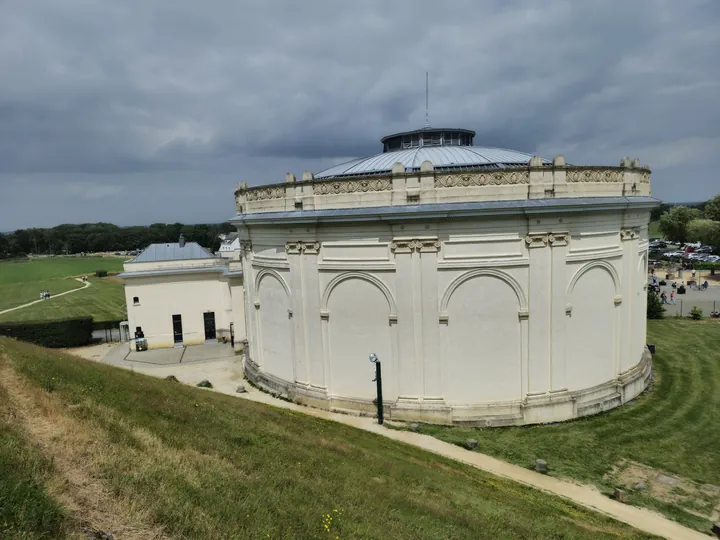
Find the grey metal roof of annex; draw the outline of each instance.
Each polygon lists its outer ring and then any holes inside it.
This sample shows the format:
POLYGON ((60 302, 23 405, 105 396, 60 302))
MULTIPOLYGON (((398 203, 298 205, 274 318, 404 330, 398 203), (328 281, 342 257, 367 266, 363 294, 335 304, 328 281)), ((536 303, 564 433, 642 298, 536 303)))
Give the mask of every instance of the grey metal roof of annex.
MULTIPOLYGON (((385 173, 389 173, 396 162, 402 163, 408 171, 418 170, 423 162, 427 160, 431 162, 436 169, 501 168, 527 165, 533 155, 518 151, 496 148, 469 146, 426 146, 415 148, 382 153, 367 157, 352 160, 329 168, 314 175, 315 179, 326 179, 335 177, 369 175, 385 173)), ((543 163, 549 165, 551 161, 543 159, 543 163)))
POLYGON ((197 259, 210 259, 216 257, 203 248, 195 242, 188 242, 182 247, 177 243, 158 243, 150 245, 137 256, 128 262, 148 262, 171 261, 197 259))

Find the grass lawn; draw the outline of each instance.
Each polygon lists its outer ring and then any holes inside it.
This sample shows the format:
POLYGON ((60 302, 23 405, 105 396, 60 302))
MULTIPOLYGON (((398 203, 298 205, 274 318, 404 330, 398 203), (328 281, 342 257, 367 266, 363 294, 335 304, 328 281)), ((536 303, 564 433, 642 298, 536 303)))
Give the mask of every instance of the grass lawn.
POLYGON ((660 230, 660 221, 651 221, 649 224, 649 238, 664 238, 663 234, 660 230))
MULTIPOLYGON (((62 296, 53 298, 28 307, 0 315, 0 322, 19 321, 34 321, 53 320, 74 317, 91 316, 96 321, 102 321, 119 320, 125 318, 125 308, 124 285, 118 278, 108 277, 106 278, 89 278, 91 285, 86 289, 62 296)), ((81 286, 80 282, 75 283, 81 286)))
POLYGON ((422 431, 446 441, 461 444, 469 438, 478 439, 478 451, 524 466, 532 466, 537 458, 546 459, 552 474, 594 484, 607 492, 623 482, 630 488, 631 503, 653 507, 687 525, 709 533, 711 512, 720 510, 720 371, 720 325, 715 321, 649 320, 648 342, 657 344, 657 352, 653 360, 656 377, 655 386, 632 403, 603 415, 555 425, 508 428, 477 429, 449 427, 423 426, 422 431), (681 485, 669 486, 656 482, 658 472, 679 476, 683 481, 681 485), (640 480, 647 482, 650 490, 633 492, 632 487, 640 480))
POLYGON ((112 272, 118 272, 122 270, 123 259, 119 258, 87 257, 56 257, 52 258, 31 260, 27 262, 0 262, 0 311, 30 302, 39 299, 40 290, 48 290, 54 294, 80 287, 80 283, 71 279, 66 279, 70 276, 89 275, 94 274, 96 270, 104 270, 112 272))
MULTIPOLYGON (((160 531, 172 538, 403 539, 634 538, 649 538, 631 528, 562 500, 401 443, 335 423, 98 364, 6 339, 0 339, 0 386, 4 386, 10 399, 0 399, 0 421, 20 424, 26 439, 15 444, 40 447, 44 458, 58 464, 53 478, 44 482, 42 476, 21 468, 13 473, 45 486, 27 497, 34 504, 52 506, 48 498, 67 500, 74 509, 65 524, 85 522, 119 536, 125 531, 147 531, 146 538, 160 531), (9 407, 16 411, 16 416, 6 414, 9 407)), ((43 516, 35 512, 17 523, 31 533, 44 530, 43 516)), ((47 537, 59 537, 48 529, 47 537)))

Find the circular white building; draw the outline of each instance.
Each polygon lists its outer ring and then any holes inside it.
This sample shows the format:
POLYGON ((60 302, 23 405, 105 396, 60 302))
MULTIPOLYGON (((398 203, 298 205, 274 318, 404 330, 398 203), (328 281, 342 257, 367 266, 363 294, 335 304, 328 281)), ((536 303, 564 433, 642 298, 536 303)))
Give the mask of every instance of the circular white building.
POLYGON ((233 220, 241 237, 248 342, 244 370, 253 383, 302 403, 334 410, 374 413, 374 369, 367 356, 375 352, 382 362, 385 415, 393 419, 441 423, 500 425, 561 421, 607 410, 636 397, 646 387, 652 367, 645 344, 647 243, 649 212, 658 202, 650 196, 649 169, 626 157, 619 167, 571 166, 560 155, 552 161, 514 151, 473 146, 474 131, 427 128, 382 138, 384 153, 335 166, 314 176, 307 171, 299 182, 289 173, 284 183, 254 187, 242 183, 235 192, 238 214, 233 220))

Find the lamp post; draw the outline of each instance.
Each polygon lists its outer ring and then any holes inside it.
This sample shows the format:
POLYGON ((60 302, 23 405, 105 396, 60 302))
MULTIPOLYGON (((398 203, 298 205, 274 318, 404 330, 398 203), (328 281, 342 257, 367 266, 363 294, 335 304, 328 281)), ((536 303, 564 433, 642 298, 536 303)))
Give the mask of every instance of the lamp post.
POLYGON ((381 362, 375 353, 371 353, 369 356, 369 361, 375 364, 376 372, 375 379, 377 391, 377 408, 378 424, 382 425, 384 420, 383 409, 382 384, 381 362))

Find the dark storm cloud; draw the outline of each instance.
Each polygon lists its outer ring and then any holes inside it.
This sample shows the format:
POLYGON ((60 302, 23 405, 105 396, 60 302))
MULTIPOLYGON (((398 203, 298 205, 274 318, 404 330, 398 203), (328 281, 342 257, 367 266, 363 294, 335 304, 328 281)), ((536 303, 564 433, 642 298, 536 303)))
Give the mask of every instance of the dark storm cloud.
POLYGON ((720 32, 720 4, 713 0, 555 1, 397 0, 392 2, 327 0, 300 3, 289 0, 195 1, 126 0, 119 2, 33 0, 0 2, 0 229, 74 221, 104 220, 123 224, 159 221, 221 221, 233 214, 232 189, 240 179, 255 184, 282 181, 285 171, 318 170, 350 158, 379 152, 381 136, 424 125, 424 72, 430 71, 430 120, 433 125, 466 127, 477 131, 476 144, 518 149, 551 157, 562 152, 571 163, 616 163, 627 154, 652 165, 654 194, 670 200, 703 199, 720 190, 715 172, 720 162, 720 32))

